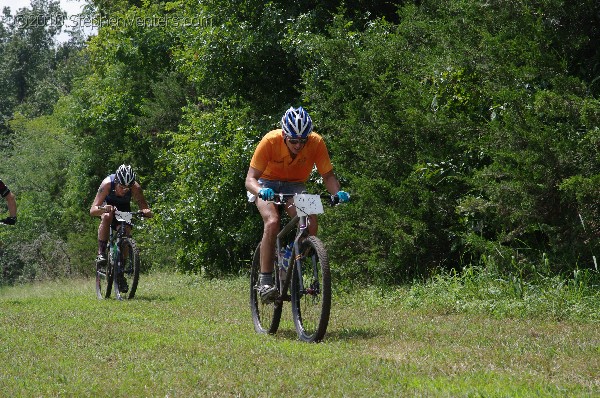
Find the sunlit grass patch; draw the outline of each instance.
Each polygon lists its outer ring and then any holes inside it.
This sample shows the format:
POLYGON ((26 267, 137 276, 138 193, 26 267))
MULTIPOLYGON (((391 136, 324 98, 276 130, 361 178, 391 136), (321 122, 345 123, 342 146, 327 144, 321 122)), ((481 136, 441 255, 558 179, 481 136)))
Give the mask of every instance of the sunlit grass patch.
POLYGON ((195 275, 156 274, 142 275, 137 299, 122 302, 112 299, 96 300, 93 280, 68 280, 0 288, 0 361, 3 365, 0 381, 2 392, 8 396, 300 396, 554 396, 558 395, 585 396, 599 393, 600 343, 594 309, 587 308, 588 301, 581 301, 582 311, 576 316, 542 316, 545 306, 513 314, 506 311, 517 299, 496 291, 496 284, 481 284, 481 292, 459 280, 436 279, 426 283, 389 289, 363 288, 352 291, 335 291, 330 323, 324 342, 315 345, 298 342, 288 304, 284 309, 281 326, 275 336, 255 334, 249 308, 248 280, 244 278, 209 280, 195 275), (491 308, 478 303, 496 301, 496 307, 491 308))

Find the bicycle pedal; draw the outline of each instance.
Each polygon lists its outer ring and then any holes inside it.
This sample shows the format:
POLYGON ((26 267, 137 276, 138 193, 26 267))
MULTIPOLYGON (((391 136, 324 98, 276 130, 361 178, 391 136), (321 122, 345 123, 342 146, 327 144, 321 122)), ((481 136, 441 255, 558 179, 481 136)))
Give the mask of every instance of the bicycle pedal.
POLYGON ((282 301, 291 301, 291 296, 288 294, 287 294, 283 296, 279 296, 279 299, 282 301))
POLYGON ((260 299, 262 303, 262 304, 266 305, 275 303, 279 300, 279 296, 275 297, 266 297, 262 298, 262 296, 260 299))

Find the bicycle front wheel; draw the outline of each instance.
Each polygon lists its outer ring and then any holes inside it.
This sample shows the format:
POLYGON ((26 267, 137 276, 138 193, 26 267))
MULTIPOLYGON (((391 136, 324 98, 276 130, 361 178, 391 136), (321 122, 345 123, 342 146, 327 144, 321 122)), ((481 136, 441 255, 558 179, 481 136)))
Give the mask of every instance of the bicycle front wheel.
POLYGON ((278 300, 274 302, 267 303, 263 303, 258 293, 257 289, 260 284, 260 252, 261 244, 259 243, 254 253, 251 269, 250 282, 250 305, 255 331, 262 334, 274 334, 278 329, 281 317, 282 309, 282 302, 278 300))
POLYGON ((119 260, 114 266, 114 286, 117 299, 122 300, 123 298, 130 299, 134 299, 138 284, 140 268, 140 262, 139 251, 134 240, 130 238, 123 238, 119 245, 119 260))
POLYGON ((108 262, 105 264, 100 264, 96 261, 96 291, 98 299, 109 298, 111 294, 113 281, 113 266, 108 262))
POLYGON ((292 277, 291 294, 293 319, 299 339, 306 342, 318 342, 323 339, 329 322, 331 303, 331 279, 327 253, 321 240, 314 236, 309 236, 301 243, 296 257, 294 273, 292 277))

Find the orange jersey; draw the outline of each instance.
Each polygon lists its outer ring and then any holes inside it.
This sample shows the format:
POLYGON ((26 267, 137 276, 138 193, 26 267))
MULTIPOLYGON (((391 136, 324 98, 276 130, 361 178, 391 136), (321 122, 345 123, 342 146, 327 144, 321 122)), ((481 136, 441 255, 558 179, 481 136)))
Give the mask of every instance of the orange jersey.
POLYGON ((260 178, 277 181, 298 182, 307 182, 314 165, 316 165, 318 172, 322 175, 332 171, 333 167, 331 163, 327 148, 325 143, 321 136, 313 132, 308 136, 308 140, 297 155, 295 159, 292 159, 289 151, 284 141, 281 129, 277 129, 266 134, 259 143, 250 162, 250 166, 263 172, 260 178))

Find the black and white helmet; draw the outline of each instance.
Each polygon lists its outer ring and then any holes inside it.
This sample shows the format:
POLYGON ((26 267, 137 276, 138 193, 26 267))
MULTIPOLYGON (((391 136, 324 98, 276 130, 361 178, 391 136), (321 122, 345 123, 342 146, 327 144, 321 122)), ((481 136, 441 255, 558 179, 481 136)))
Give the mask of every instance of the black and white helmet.
POLYGON ((281 122, 283 130, 287 137, 292 138, 305 138, 312 132, 313 128, 312 121, 308 113, 304 108, 300 106, 297 109, 290 107, 283 116, 281 122))
POLYGON ((125 186, 129 186, 133 184, 136 178, 136 175, 131 166, 129 165, 122 164, 117 170, 115 174, 115 180, 117 183, 125 186))

